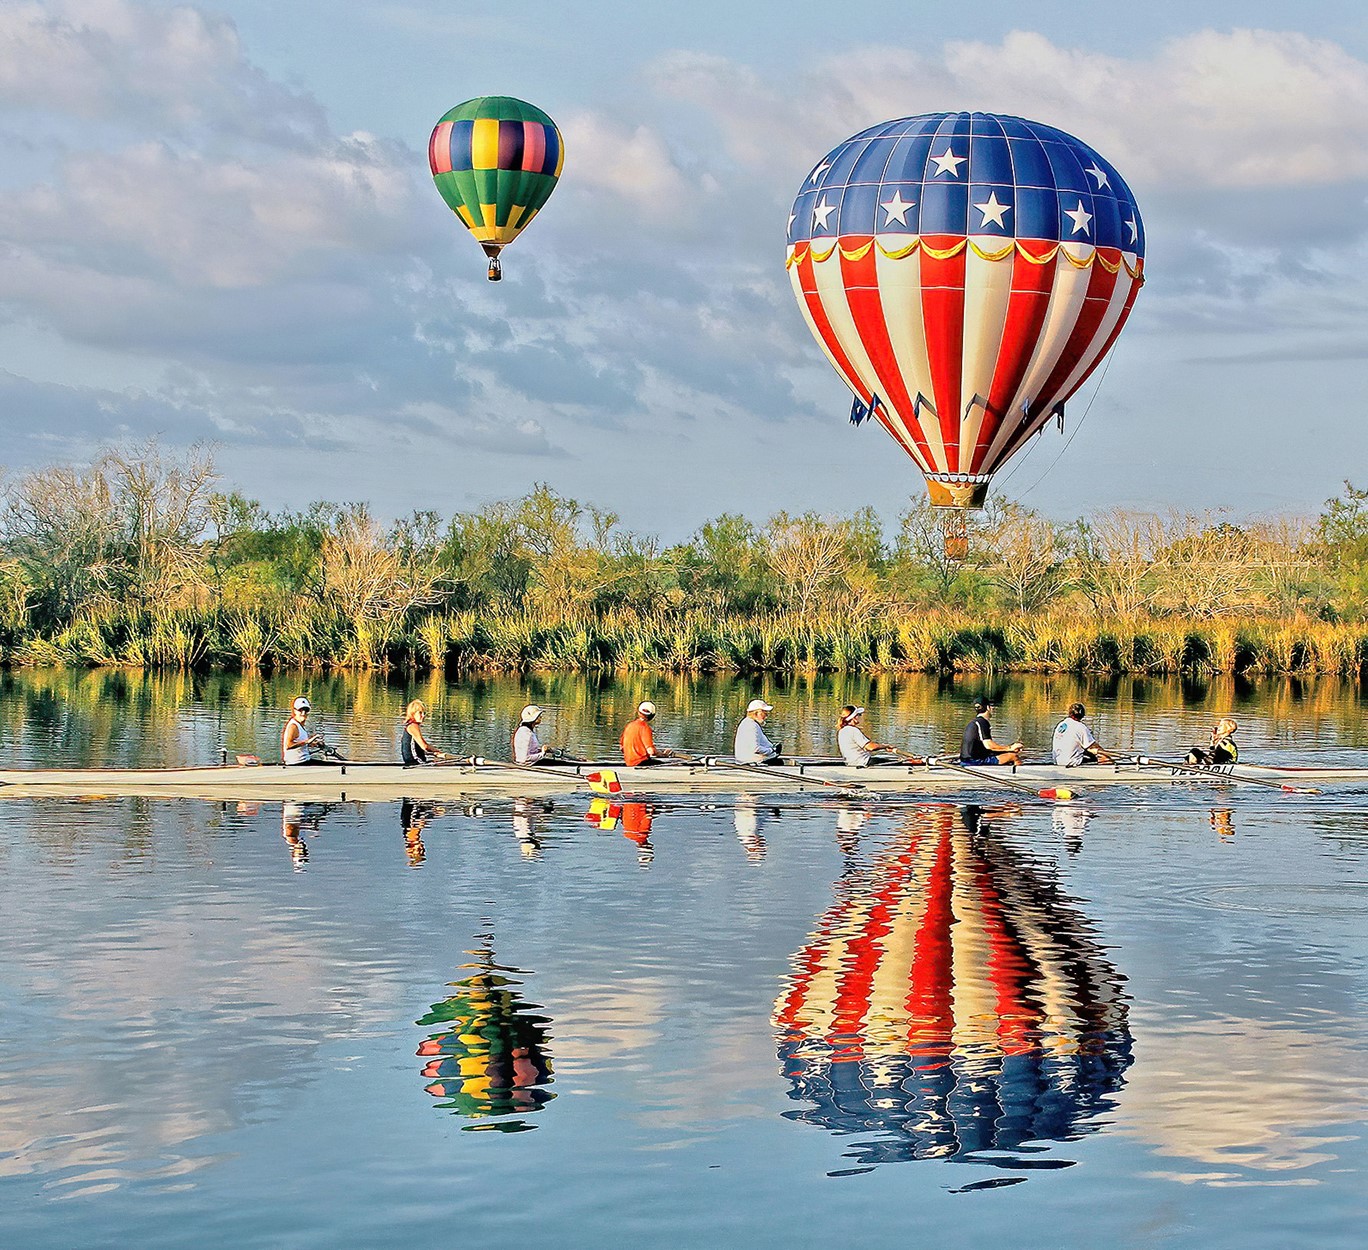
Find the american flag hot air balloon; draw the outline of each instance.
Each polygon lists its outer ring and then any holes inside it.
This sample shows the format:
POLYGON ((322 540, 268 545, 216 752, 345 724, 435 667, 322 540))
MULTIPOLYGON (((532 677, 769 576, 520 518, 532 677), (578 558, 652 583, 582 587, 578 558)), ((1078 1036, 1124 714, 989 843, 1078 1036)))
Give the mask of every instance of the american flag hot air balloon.
MULTIPOLYGON (((1050 872, 988 829, 992 811, 930 804, 916 811, 874 855, 851 859, 836 888, 836 900, 798 953, 774 1012, 780 1059, 799 1109, 789 1117, 860 1138, 852 1156, 862 1164, 928 1158, 986 1162, 1010 1168, 1020 1161, 1000 1153, 986 1159, 975 1152, 1010 1152, 1034 1143, 1071 1140, 1085 1133, 1122 1084, 1131 1049, 1122 977, 1107 961, 1078 905, 1061 891, 1050 872)), ((1067 1166, 1066 1162, 1034 1159, 1029 1167, 1067 1166)))
POLYGON ((788 225, 787 268, 803 317, 832 364, 854 393, 853 423, 872 415, 925 474, 931 504, 961 509, 983 505, 992 475, 1032 436, 1053 419, 1105 355, 1125 323, 1143 279, 1145 236, 1135 198, 1115 168, 1085 143, 1051 126, 994 113, 923 114, 873 126, 838 145, 813 168, 793 203, 788 225))

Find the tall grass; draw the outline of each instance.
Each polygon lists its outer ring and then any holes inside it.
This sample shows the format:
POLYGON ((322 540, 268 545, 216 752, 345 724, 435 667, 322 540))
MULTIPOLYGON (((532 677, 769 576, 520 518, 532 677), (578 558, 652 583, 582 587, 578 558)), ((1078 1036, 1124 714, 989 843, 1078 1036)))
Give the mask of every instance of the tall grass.
POLYGON ((51 636, 17 635, 0 655, 0 663, 38 667, 137 667, 186 670, 225 666, 244 669, 383 670, 406 667, 433 671, 630 671, 647 673, 880 672, 904 671, 990 673, 1021 671, 1072 673, 1362 675, 1368 660, 1368 626, 1300 617, 1241 620, 1135 615, 1106 620, 1061 609, 987 619, 954 610, 889 610, 881 615, 775 612, 719 615, 694 607, 568 613, 560 617, 527 609, 425 613, 406 623, 352 618, 315 602, 300 601, 278 615, 254 611, 196 614, 182 609, 151 614, 113 610, 83 615, 51 636))

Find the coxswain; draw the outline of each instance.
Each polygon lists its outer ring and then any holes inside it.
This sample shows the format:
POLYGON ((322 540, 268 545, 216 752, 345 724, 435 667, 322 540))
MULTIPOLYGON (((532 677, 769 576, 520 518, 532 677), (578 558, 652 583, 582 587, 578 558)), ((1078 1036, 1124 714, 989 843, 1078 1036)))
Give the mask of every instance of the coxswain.
POLYGON ((1068 707, 1066 718, 1055 727, 1051 749, 1055 764, 1064 767, 1073 767, 1085 764, 1112 762, 1111 756, 1100 747, 1085 720, 1086 710, 1082 702, 1075 702, 1068 707))
POLYGON ((1024 744, 1018 741, 1006 746, 995 742, 991 735, 990 714, 995 705, 990 699, 983 697, 974 702, 975 717, 965 729, 962 739, 960 763, 980 766, 999 765, 1014 766, 1021 763, 1020 753, 1024 744))
POLYGON ((1212 729, 1209 744, 1205 746, 1195 746, 1190 749, 1186 757, 1186 762, 1205 766, 1238 763, 1239 750, 1233 736, 1239 728, 1237 722, 1231 718, 1221 718, 1212 729))
POLYGON ((423 701, 414 699, 405 708, 405 718, 399 745, 400 759, 404 766, 423 765, 438 759, 452 758, 449 754, 438 750, 429 743, 422 730, 427 716, 423 701))
POLYGON ((512 738, 513 761, 518 764, 533 765, 550 761, 551 753, 549 748, 542 746, 536 732, 536 726, 541 722, 544 710, 537 705, 526 705, 520 713, 520 723, 512 738))
POLYGON ((780 753, 781 744, 771 742, 764 733, 763 726, 767 716, 774 708, 760 698, 750 700, 745 714, 736 731, 734 741, 734 757, 738 763, 751 764, 778 765, 783 763, 780 753))
POLYGON ((627 725, 619 739, 624 760, 627 766, 638 767, 658 764, 676 753, 668 748, 659 747, 654 743, 652 722, 657 713, 656 705, 649 699, 639 704, 636 718, 627 725))
POLYGON ((307 720, 311 707, 309 700, 301 695, 293 701, 292 715, 283 728, 281 742, 282 763, 287 766, 323 763, 327 747, 321 734, 311 733, 307 727, 307 720))
POLYGON ((897 762, 898 755, 896 746, 872 742, 863 731, 862 720, 865 710, 862 706, 846 705, 839 710, 837 744, 846 764, 852 767, 863 768, 871 765, 897 762))

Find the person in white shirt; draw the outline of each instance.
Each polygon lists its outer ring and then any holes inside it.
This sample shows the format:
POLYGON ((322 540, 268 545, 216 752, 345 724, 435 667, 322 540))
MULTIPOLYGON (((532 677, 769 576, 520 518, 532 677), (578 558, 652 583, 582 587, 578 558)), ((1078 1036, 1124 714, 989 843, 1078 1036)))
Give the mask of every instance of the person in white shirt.
POLYGON ((748 705, 745 717, 737 728, 734 741, 734 757, 739 764, 783 764, 780 754, 780 744, 772 743, 763 732, 763 725, 769 712, 773 710, 772 706, 761 699, 753 699, 748 705))
POLYGON ((535 729, 543 717, 543 711, 538 705, 527 705, 522 709, 519 726, 513 735, 512 744, 514 763, 531 765, 545 761, 550 762, 550 750, 539 742, 535 729))
POLYGON ((1069 707, 1067 715, 1056 727, 1053 736, 1052 751, 1055 764, 1064 767, 1073 767, 1088 763, 1111 763, 1111 758, 1098 744, 1090 729, 1084 722, 1086 710, 1083 704, 1076 702, 1069 707))
POLYGON ((861 721, 866 709, 860 706, 846 705, 840 709, 837 739, 838 748, 847 765, 858 768, 868 767, 872 763, 891 763, 897 761, 897 748, 889 744, 882 744, 871 741, 863 731, 861 721), (876 752, 889 753, 877 756, 876 752))
POLYGON ((306 723, 311 707, 309 700, 302 695, 293 700, 291 717, 284 725, 281 738, 281 748, 282 764, 289 765, 323 764, 327 762, 328 747, 321 734, 310 732, 306 723))

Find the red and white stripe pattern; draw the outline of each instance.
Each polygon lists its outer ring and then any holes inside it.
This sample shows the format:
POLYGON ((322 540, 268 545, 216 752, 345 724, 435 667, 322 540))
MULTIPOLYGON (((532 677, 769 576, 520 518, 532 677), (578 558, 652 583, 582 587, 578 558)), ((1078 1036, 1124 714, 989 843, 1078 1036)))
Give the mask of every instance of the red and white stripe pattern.
POLYGON ((792 960, 793 970, 775 1007, 774 1023, 791 1052, 820 1063, 875 1062, 906 1056, 1086 1054, 1126 1019, 1119 978, 1087 935, 1087 923, 1066 898, 1029 863, 996 844, 992 850, 958 825, 958 810, 939 806, 913 813, 911 835, 878 859, 872 870, 850 871, 838 886, 838 901, 821 919, 811 941, 792 960))
POLYGON ((999 236, 924 236, 884 233, 796 242, 788 248, 788 268, 795 295, 809 328, 847 384, 866 403, 878 395, 877 418, 927 476, 985 480, 1052 417, 1099 363, 1122 328, 1143 278, 1143 260, 1136 253, 1082 243, 1004 239, 999 236))

